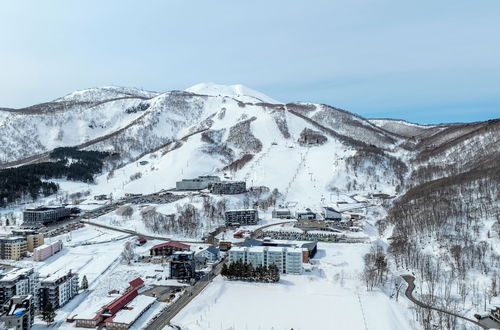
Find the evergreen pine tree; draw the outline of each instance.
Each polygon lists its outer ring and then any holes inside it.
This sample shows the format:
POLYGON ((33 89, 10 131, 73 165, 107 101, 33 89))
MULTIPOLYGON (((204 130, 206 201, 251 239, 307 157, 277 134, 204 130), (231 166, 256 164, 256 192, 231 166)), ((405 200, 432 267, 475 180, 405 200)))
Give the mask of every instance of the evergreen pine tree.
POLYGON ((88 281, 86 275, 84 275, 82 281, 81 287, 83 290, 87 290, 88 288, 88 281))
POLYGON ((280 278, 280 273, 278 267, 274 264, 273 264, 269 266, 269 273, 270 281, 273 282, 278 282, 280 278))
POLYGON ((53 308, 52 304, 49 301, 44 307, 42 313, 42 320, 47 323, 47 327, 48 326, 53 323, 56 315, 56 313, 53 308))
POLYGON ((227 277, 228 277, 229 269, 227 265, 227 264, 224 263, 222 267, 221 274, 222 276, 227 277))

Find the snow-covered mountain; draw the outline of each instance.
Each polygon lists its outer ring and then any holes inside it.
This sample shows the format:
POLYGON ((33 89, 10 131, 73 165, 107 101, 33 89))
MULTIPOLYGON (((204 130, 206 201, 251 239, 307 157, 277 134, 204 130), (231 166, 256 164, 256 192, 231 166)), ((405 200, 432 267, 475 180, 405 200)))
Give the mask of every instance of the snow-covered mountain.
MULTIPOLYGON (((375 197, 376 202, 364 211, 370 222, 365 230, 384 243, 391 257, 393 272, 410 269, 426 282, 425 288, 435 288, 430 281, 438 278, 439 288, 443 288, 459 274, 460 278, 454 282, 460 289, 478 278, 484 282, 500 280, 496 270, 499 265, 500 204, 498 200, 500 181, 500 119, 481 122, 422 125, 394 119, 368 119, 328 105, 309 103, 282 103, 242 85, 223 86, 204 82, 184 90, 158 93, 129 88, 105 87, 74 92, 53 101, 21 109, 0 109, 0 168, 47 160, 50 151, 57 147, 72 146, 87 150, 110 151, 119 155, 106 163, 105 171, 95 178, 95 185, 60 180, 63 199, 77 199, 83 196, 92 201, 94 195, 111 194, 116 198, 128 193, 151 193, 175 187, 175 181, 200 175, 213 174, 229 179, 246 181, 248 187, 265 187, 278 190, 279 202, 293 203, 296 210, 307 207, 317 210, 326 205, 343 206, 343 197, 356 207, 355 194, 375 197), (373 225, 376 221, 378 226, 378 235, 373 225)), ((187 200, 201 208, 200 196, 192 199, 186 198, 177 204, 164 206, 167 213, 179 212, 187 200)), ((457 297, 451 306, 458 312, 470 311, 470 304, 464 297, 460 305, 457 297)), ((244 207, 244 196, 232 196, 230 207, 244 207)), ((434 304, 440 303, 440 296, 434 292, 424 292, 432 297, 434 304)))
MULTIPOLYGON (((400 197, 391 215, 406 214, 417 203, 429 205, 429 201, 421 198, 420 190, 437 195, 444 188, 457 192, 466 187, 467 194, 482 181, 491 179, 490 173, 497 173, 500 160, 500 120, 464 124, 420 125, 392 119, 368 119, 328 105, 308 103, 281 103, 261 93, 240 85, 224 86, 204 82, 182 91, 155 93, 131 88, 103 87, 74 92, 56 100, 22 109, 0 109, 0 168, 46 160, 50 151, 60 146, 77 146, 81 149, 111 151, 121 155, 96 179, 97 185, 91 187, 91 194, 150 193, 175 186, 175 181, 204 174, 213 174, 246 181, 248 186, 264 186, 281 191, 284 200, 298 201, 306 207, 320 207, 331 202, 338 193, 384 194, 400 197), (138 161, 146 161, 148 166, 138 166, 138 161)), ((498 214, 498 203, 490 203, 481 213, 498 214)), ((494 198, 495 191, 483 184, 486 198, 494 198)), ((460 208, 450 214, 466 212, 460 208)))
MULTIPOLYGON (((232 172, 231 177, 252 180, 254 185, 271 185, 283 191, 292 191, 293 182, 304 180, 315 183, 317 193, 310 198, 325 198, 326 194, 341 190, 352 191, 363 188, 394 194, 401 186, 407 170, 404 160, 411 152, 405 147, 406 138, 380 127, 357 115, 325 105, 304 103, 283 104, 261 93, 240 85, 226 86, 205 83, 196 85, 184 91, 156 93, 127 88, 108 87, 77 91, 53 101, 22 109, 0 109, 0 165, 4 167, 44 160, 52 149, 62 146, 76 146, 86 149, 118 152, 122 157, 115 167, 133 168, 133 161, 148 158, 159 172, 169 170, 168 186, 183 177, 212 173, 232 172), (323 143, 315 143, 316 137, 321 137, 323 143)), ((141 182, 155 182, 159 173, 144 173, 141 182)), ((136 183, 144 190, 154 190, 152 185, 136 183)))
MULTIPOLYGON (((126 166, 136 160, 154 155, 157 167, 161 172, 163 163, 176 162, 175 166, 169 165, 170 170, 179 173, 171 177, 171 184, 182 176, 232 171, 232 176, 249 179, 257 176, 256 172, 259 168, 273 177, 273 167, 280 169, 281 189, 290 189, 291 182, 297 179, 301 171, 307 171, 310 182, 315 175, 321 183, 321 193, 343 190, 352 191, 363 188, 393 194, 403 187, 423 183, 426 179, 419 179, 423 171, 428 179, 435 179, 469 169, 479 162, 488 163, 498 149, 498 121, 463 124, 423 125, 388 119, 367 119, 349 112, 323 104, 301 103, 284 104, 256 91, 241 85, 224 86, 211 83, 201 83, 182 91, 155 93, 132 88, 112 87, 95 88, 74 92, 53 101, 21 109, 0 109, 0 166, 5 167, 44 160, 52 149, 63 146, 77 146, 85 149, 114 151, 121 156, 115 167, 126 166), (311 143, 315 134, 326 138, 324 143, 311 143), (283 159, 287 159, 286 165, 291 167, 288 174, 281 172, 283 159), (185 165, 178 164, 181 158, 185 165)), ((266 175, 258 175, 260 181, 266 181, 266 175)))

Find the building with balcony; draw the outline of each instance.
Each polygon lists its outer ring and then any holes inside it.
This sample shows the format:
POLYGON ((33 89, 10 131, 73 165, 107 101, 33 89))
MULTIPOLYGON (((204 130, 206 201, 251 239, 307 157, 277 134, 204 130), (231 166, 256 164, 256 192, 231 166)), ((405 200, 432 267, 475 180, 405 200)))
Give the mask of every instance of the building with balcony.
POLYGON ((187 280, 195 277, 196 263, 195 265, 194 251, 178 251, 173 254, 169 260, 170 272, 170 278, 177 279, 182 279, 187 280))
POLYGON ((54 223, 59 221, 70 216, 71 209, 63 207, 41 207, 37 208, 31 209, 26 209, 23 213, 23 225, 26 226, 38 227, 43 226, 50 223, 54 223))
POLYGON ((288 274, 302 274, 303 270, 302 265, 304 249, 296 247, 261 246, 254 246, 250 247, 234 247, 228 252, 229 256, 229 264, 239 260, 245 263, 249 263, 254 267, 263 266, 268 267, 273 264, 277 266, 281 273, 288 274))
POLYGON ((253 209, 245 209, 241 210, 230 210, 225 212, 225 222, 226 226, 231 226, 252 225, 256 225, 259 220, 258 215, 258 211, 253 209))
POLYGON ((27 252, 27 240, 23 237, 2 237, 0 240, 0 259, 4 259, 19 260, 26 256, 27 252))
POLYGON ((44 244, 44 235, 36 230, 26 229, 19 229, 17 230, 13 230, 12 232, 12 236, 18 236, 23 237, 26 239, 27 245, 27 251, 32 252, 35 248, 44 244))
POLYGON ((41 311, 46 304, 51 303, 54 309, 60 308, 72 299, 78 294, 79 282, 78 274, 70 271, 65 274, 56 273, 40 280, 39 291, 39 308, 41 311))
POLYGON ((33 268, 11 268, 0 273, 0 305, 3 305, 9 301, 9 299, 15 296, 31 295, 36 303, 37 298, 38 278, 38 273, 35 272, 33 268))

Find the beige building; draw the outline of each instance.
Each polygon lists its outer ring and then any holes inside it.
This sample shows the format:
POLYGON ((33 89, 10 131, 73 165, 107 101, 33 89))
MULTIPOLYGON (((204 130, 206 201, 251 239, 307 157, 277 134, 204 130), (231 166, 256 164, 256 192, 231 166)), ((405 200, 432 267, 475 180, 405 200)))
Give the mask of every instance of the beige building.
POLYGON ((27 250, 27 240, 23 237, 4 237, 0 239, 0 259, 6 259, 19 260, 26 256, 27 250))
POLYGON ((27 245, 27 251, 32 252, 34 251, 34 249, 40 246, 44 245, 44 236, 36 230, 28 229, 20 229, 16 230, 12 230, 12 236, 24 237, 26 239, 27 245))
POLYGON ((43 234, 39 233, 38 234, 28 235, 26 236, 27 246, 27 251, 32 252, 34 251, 34 249, 40 246, 44 245, 44 238, 43 234))

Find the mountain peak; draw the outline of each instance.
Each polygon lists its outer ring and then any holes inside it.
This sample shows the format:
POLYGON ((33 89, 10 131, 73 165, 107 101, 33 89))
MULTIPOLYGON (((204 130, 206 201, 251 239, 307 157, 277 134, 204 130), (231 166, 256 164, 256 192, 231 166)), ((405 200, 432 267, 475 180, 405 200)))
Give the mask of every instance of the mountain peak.
POLYGON ((187 92, 203 95, 218 96, 226 96, 234 98, 239 100, 243 102, 250 102, 255 103, 259 102, 266 103, 279 104, 283 103, 278 101, 262 93, 252 89, 240 84, 230 85, 223 85, 209 82, 207 83, 200 83, 186 89, 187 92))

